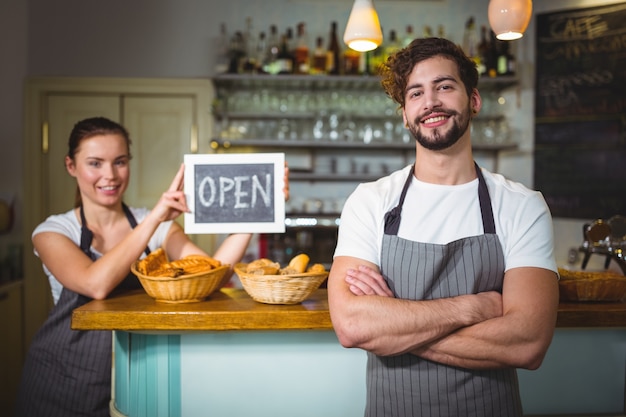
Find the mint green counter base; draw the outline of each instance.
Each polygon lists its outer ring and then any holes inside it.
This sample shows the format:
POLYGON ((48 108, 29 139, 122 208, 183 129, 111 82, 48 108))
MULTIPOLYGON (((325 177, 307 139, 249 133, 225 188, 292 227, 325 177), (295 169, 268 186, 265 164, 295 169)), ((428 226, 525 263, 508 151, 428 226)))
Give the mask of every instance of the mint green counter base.
POLYGON ((115 332, 114 398, 111 407, 112 417, 241 417, 245 416, 272 417, 362 417, 365 400, 365 352, 357 349, 345 349, 339 343, 333 331, 271 331, 187 333, 179 335, 169 335, 115 332))
POLYGON ((626 416, 626 328, 605 328, 565 329, 557 328, 551 345, 541 367, 536 371, 519 370, 518 374, 525 415, 600 416, 626 416))
POLYGON ((362 417, 365 403, 365 371, 366 353, 360 350, 342 348, 333 331, 273 332, 224 332, 182 336, 181 359, 181 369, 185 377, 182 382, 183 416, 189 417, 193 416, 324 417, 362 417))
MULTIPOLYGON (((115 332, 114 400, 111 417, 362 417, 365 403, 365 376, 366 354, 358 349, 345 349, 339 344, 333 331, 226 331, 176 334, 115 332)), ((525 415, 593 416, 604 415, 624 415, 626 368, 626 328, 607 329, 558 329, 542 367, 536 371, 518 371, 525 415)))
POLYGON ((152 335, 115 331, 114 336, 114 349, 113 400, 111 406, 111 416, 116 417, 130 416, 135 417, 181 417, 181 404, 180 335, 152 335))

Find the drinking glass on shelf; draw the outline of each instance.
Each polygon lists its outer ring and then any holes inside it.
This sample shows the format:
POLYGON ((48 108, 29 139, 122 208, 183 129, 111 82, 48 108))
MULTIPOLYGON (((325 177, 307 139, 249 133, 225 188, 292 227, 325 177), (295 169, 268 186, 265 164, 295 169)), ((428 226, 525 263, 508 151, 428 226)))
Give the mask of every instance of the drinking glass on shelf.
POLYGON ((394 140, 394 123, 389 119, 385 119, 383 123, 384 127, 383 134, 383 138, 385 142, 393 142, 394 140))
POLYGON ((295 98, 295 111, 300 114, 305 114, 310 111, 311 102, 311 98, 309 94, 307 92, 303 92, 298 94, 295 98))
POLYGON ((339 114, 335 111, 331 110, 328 115, 327 123, 326 138, 332 141, 336 141, 340 138, 339 129, 339 114))
POLYGON ((508 144, 511 140, 511 132, 509 124, 507 120, 503 118, 497 122, 497 126, 496 143, 503 144, 508 144))
POLYGON ((324 140, 325 128, 326 110, 320 110, 317 114, 316 118, 313 122, 312 131, 312 135, 314 140, 324 140))
POLYGON ((348 142, 354 142, 357 138, 357 134, 356 123, 348 116, 344 116, 341 122, 339 129, 341 135, 341 139, 348 142))
POLYGON ((311 140, 313 137, 313 124, 309 120, 303 119, 298 121, 298 135, 300 139, 300 140, 305 141, 311 140))
POLYGON ((403 143, 410 143, 411 139, 411 135, 407 128, 404 125, 404 121, 401 119, 397 121, 395 125, 394 134, 398 141, 399 141, 403 143))
POLYGON ((482 123, 481 128, 481 133, 482 143, 487 144, 492 144, 496 142, 497 130, 497 122, 493 120, 489 120, 482 123))
POLYGON ((280 103, 279 105, 279 109, 281 113, 293 113, 296 107, 295 105, 296 101, 296 96, 292 93, 287 93, 283 92, 279 99, 280 103))
POLYGON ((374 130, 371 124, 369 123, 365 123, 359 130, 359 138, 364 142, 362 143, 368 144, 372 142, 374 138, 374 130))
POLYGON ((281 119, 278 125, 278 129, 277 134, 276 136, 278 140, 286 140, 291 138, 291 128, 290 121, 287 119, 281 119))

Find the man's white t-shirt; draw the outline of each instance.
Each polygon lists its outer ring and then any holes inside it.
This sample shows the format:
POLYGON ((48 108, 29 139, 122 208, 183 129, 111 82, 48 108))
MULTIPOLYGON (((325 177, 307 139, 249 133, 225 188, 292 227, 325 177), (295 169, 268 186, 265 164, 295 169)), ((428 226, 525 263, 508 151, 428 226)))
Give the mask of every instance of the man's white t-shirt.
MULTIPOLYGON (((552 217, 541 193, 529 189, 521 184, 507 179, 503 176, 481 169, 489 192, 494 216, 496 232, 502 245, 505 259, 505 270, 518 267, 539 267, 557 272, 557 267, 554 259, 552 217)), ((421 182, 413 176, 402 209, 398 236, 407 240, 439 244, 445 244, 459 239, 484 233, 478 195, 478 179, 459 185, 440 185, 421 182)), ((373 182, 360 184, 346 201, 342 212, 337 243, 334 256, 346 256, 358 258, 380 265, 381 248, 384 231, 384 218, 386 213, 398 204, 403 187, 411 169, 412 165, 373 182)))
MULTIPOLYGON (((55 232, 66 236, 80 247, 81 231, 81 226, 73 209, 65 213, 49 216, 46 220, 37 226, 31 236, 44 232, 55 232)), ((148 245, 151 251, 161 247, 173 221, 167 221, 160 224, 151 238, 148 245)), ((51 288, 54 303, 56 304, 60 296, 63 286, 50 272, 44 264, 43 266, 44 271, 48 277, 51 288)), ((150 211, 145 208, 131 208, 130 209, 138 224, 142 222, 150 211)), ((100 258, 102 254, 92 249, 92 251, 96 258, 100 258)), ((34 250, 35 255, 39 256, 36 250, 34 250)), ((141 257, 146 256, 143 252, 141 257)))

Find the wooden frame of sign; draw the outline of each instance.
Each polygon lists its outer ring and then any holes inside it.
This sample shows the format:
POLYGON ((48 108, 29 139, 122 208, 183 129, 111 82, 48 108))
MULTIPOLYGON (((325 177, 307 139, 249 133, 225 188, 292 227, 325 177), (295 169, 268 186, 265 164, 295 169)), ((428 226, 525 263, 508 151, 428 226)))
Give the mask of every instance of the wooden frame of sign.
POLYGON ((257 233, 283 233, 285 229, 284 170, 285 153, 247 153, 243 154, 189 154, 184 156, 185 170, 184 186, 187 202, 191 212, 184 215, 185 234, 257 233))

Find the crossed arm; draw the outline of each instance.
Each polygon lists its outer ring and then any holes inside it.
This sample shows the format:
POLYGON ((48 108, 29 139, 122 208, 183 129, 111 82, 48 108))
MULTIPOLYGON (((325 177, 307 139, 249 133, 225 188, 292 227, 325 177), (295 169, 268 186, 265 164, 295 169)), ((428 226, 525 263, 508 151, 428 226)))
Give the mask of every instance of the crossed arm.
POLYGON ((554 272, 540 268, 515 268, 506 272, 502 294, 494 291, 433 300, 413 301, 394 298, 375 265, 353 257, 336 257, 331 268, 328 284, 329 301, 332 322, 340 342, 344 347, 358 347, 383 356, 410 353, 435 362, 472 369, 507 367, 536 369, 541 363, 553 336, 558 304, 558 284, 554 272))

